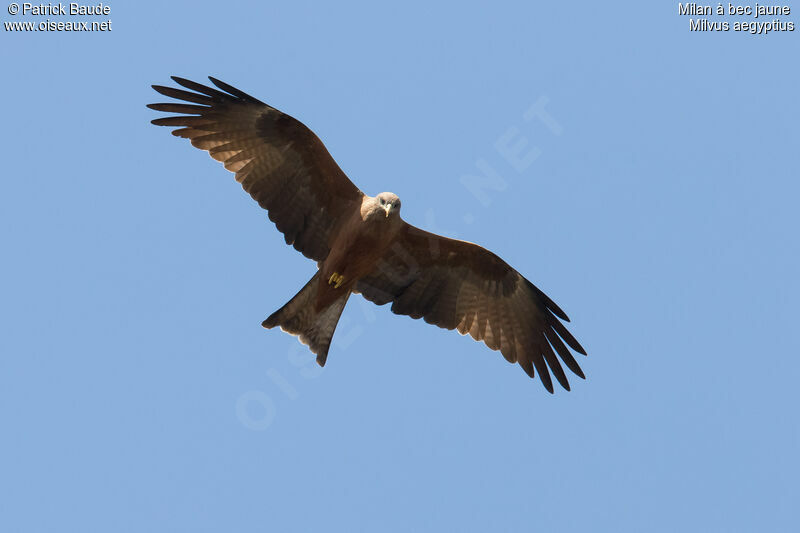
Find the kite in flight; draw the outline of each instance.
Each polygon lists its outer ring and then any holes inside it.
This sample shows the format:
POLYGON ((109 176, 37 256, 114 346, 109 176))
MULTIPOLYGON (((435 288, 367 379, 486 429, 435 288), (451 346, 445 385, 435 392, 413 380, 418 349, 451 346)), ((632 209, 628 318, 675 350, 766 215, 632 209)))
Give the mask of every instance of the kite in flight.
POLYGON ((147 105, 152 109, 178 115, 151 120, 154 125, 176 127, 172 134, 189 139, 192 145, 207 152, 235 175, 235 179, 267 213, 290 245, 317 263, 318 271, 290 301, 263 322, 265 328, 277 327, 297 337, 317 355, 317 364, 324 366, 334 331, 350 294, 355 293, 380 306, 391 302, 391 311, 470 336, 499 352, 511 363, 518 363, 532 379, 537 372, 546 390, 554 392, 550 372, 565 389, 571 388, 558 357, 575 375, 586 378, 569 349, 585 355, 585 350, 560 322, 569 318, 551 299, 498 256, 476 244, 435 235, 408 224, 400 217, 401 201, 394 193, 384 192, 372 198, 359 190, 339 167, 316 135, 301 122, 225 83, 210 77, 216 89, 180 77, 171 78, 184 89, 153 85, 158 93, 187 103, 160 103, 147 105))

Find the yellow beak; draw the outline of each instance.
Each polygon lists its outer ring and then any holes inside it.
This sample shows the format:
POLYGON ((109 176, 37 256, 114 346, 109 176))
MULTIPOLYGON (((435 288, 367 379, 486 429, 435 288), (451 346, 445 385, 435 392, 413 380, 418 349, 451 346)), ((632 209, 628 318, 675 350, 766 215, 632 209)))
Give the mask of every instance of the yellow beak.
POLYGON ((385 216, 387 217, 389 216, 389 212, 391 208, 391 205, 387 205, 384 207, 385 211, 385 216))

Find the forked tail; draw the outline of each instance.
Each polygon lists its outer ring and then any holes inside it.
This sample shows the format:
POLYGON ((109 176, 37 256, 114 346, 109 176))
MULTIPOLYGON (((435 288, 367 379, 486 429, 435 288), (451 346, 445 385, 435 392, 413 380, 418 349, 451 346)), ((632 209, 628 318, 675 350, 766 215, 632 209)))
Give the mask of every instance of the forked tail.
POLYGON ((317 355, 316 362, 324 367, 332 338, 341 314, 349 297, 349 290, 327 307, 319 312, 315 311, 320 274, 319 270, 304 287, 285 305, 261 323, 263 327, 270 329, 276 326, 280 326, 282 330, 298 337, 302 343, 308 345, 311 351, 317 355))

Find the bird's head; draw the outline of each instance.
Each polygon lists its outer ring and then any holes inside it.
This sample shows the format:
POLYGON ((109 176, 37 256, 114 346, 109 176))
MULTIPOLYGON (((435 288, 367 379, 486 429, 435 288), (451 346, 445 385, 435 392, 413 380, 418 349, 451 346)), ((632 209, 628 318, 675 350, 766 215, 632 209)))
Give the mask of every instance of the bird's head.
POLYGON ((377 207, 382 210, 386 218, 399 215, 401 205, 401 201, 396 194, 389 192, 382 192, 375 197, 377 207))

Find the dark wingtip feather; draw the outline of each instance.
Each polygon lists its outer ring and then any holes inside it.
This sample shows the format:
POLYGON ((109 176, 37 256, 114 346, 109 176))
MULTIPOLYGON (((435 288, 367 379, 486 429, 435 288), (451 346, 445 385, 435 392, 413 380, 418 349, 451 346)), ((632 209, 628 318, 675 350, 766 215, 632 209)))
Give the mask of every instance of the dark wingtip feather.
POLYGON ((535 374, 532 362, 529 360, 522 358, 519 359, 519 364, 530 378, 534 378, 535 374))
POLYGON ((153 89, 158 93, 166 95, 165 92, 168 92, 170 88, 165 86, 154 84, 150 86, 153 89))
POLYGON ((532 361, 538 374, 539 374, 539 378, 542 384, 549 393, 554 393, 554 390, 551 378, 546 364, 542 355, 535 355, 532 361))
POLYGON ((547 340, 546 335, 543 335, 541 342, 542 349, 545 360, 551 371, 561 386, 568 391, 570 390, 570 386, 567 377, 560 365, 553 350, 547 340))
MULTIPOLYGON (((549 375, 546 371, 539 373, 540 381, 543 386, 550 394, 554 394, 554 388, 551 380, 549 375)), ((531 379, 535 379, 535 372, 528 373, 526 369, 526 371, 531 379)))
POLYGON ((522 277, 526 283, 526 284, 533 293, 541 299, 547 309, 566 322, 570 322, 570 320, 566 313, 550 298, 542 291, 526 278, 522 277))
POLYGON ((570 370, 576 375, 582 379, 586 380, 586 377, 582 369, 576 364, 575 368, 571 367, 570 366, 570 370))
POLYGON ((575 359, 564 344, 563 342, 553 329, 546 328, 544 334, 547 340, 550 344, 556 350, 558 354, 570 370, 575 374, 584 379, 586 377, 575 359))
POLYGON ((230 95, 224 93, 215 89, 181 77, 175 76, 171 76, 171 79, 180 85, 184 87, 209 96, 213 98, 230 99, 230 95))
POLYGON ((192 115, 201 115, 212 108, 209 106, 205 106, 177 103, 171 102, 173 103, 159 103, 147 104, 148 108, 158 111, 174 113, 182 113, 192 115))
POLYGON ((201 124, 207 124, 209 121, 198 116, 190 115, 192 116, 185 115, 179 116, 163 117, 151 120, 151 124, 162 126, 191 126, 201 124))
POLYGON ((188 91, 172 87, 168 87, 159 85, 152 85, 152 88, 158 93, 168 97, 191 102, 208 106, 212 105, 214 102, 212 98, 206 95, 188 91))
POLYGON ((547 320, 550 325, 563 340, 575 351, 583 355, 587 355, 587 352, 575 338, 558 319, 551 315, 547 315, 547 320))
POLYGON ((215 85, 219 88, 243 100, 253 103, 264 104, 264 103, 250 95, 226 83, 211 76, 208 76, 209 80, 215 85))
POLYGON ((573 338, 575 344, 573 347, 574 350, 579 353, 585 356, 588 356, 587 352, 578 341, 573 338))
POLYGON ((184 124, 175 124, 175 119, 180 117, 162 117, 151 120, 151 124, 159 126, 178 126, 184 124))

